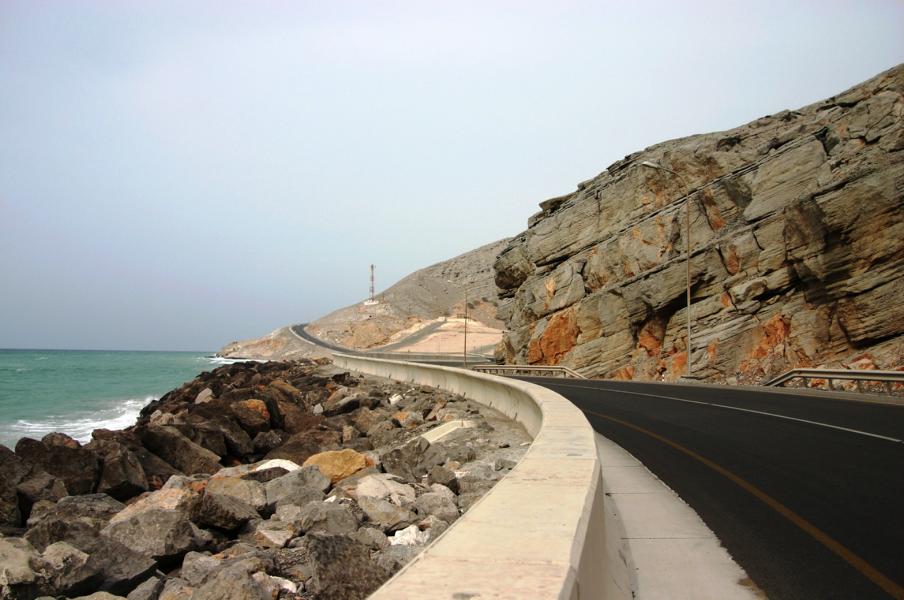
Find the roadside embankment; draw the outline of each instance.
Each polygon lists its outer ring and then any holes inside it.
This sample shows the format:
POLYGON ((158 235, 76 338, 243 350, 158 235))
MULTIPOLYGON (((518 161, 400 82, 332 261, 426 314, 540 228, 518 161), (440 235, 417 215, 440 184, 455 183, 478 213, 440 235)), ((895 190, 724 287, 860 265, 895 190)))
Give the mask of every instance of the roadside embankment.
POLYGON ((445 367, 336 355, 337 366, 399 380, 431 386, 464 396, 491 407, 520 422, 535 440, 520 463, 489 493, 440 538, 372 596, 376 599, 389 598, 483 597, 504 598, 631 598, 627 563, 613 538, 618 532, 607 531, 600 464, 593 429, 577 408, 558 394, 529 383, 445 367))

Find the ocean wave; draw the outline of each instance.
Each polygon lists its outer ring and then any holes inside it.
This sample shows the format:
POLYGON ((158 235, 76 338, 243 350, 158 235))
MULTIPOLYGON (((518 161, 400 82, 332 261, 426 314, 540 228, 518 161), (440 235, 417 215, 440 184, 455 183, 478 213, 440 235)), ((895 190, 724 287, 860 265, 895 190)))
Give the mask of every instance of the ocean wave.
POLYGON ((10 425, 11 432, 17 437, 29 437, 39 439, 50 432, 63 432, 83 443, 91 441, 91 431, 102 428, 114 430, 123 428, 133 425, 136 421, 142 408, 158 398, 155 396, 149 396, 142 399, 128 399, 111 407, 83 415, 75 414, 63 416, 49 416, 45 419, 32 421, 21 419, 10 425))
POLYGON ((227 358, 216 356, 210 357, 201 357, 202 360, 206 360, 211 364, 220 365, 224 365, 248 362, 255 362, 264 363, 269 361, 265 359, 255 359, 233 358, 227 358))

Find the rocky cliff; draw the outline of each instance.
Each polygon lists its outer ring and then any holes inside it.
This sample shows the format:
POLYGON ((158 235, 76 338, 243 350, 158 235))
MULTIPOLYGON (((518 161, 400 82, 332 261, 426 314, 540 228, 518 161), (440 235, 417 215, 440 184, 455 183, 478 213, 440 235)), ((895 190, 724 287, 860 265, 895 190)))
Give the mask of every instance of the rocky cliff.
POLYGON ((495 280, 505 300, 498 313, 510 329, 497 351, 507 362, 564 364, 592 376, 646 379, 673 379, 683 375, 689 357, 695 374, 711 380, 750 382, 798 366, 844 365, 863 368, 896 368, 904 364, 904 162, 904 64, 823 102, 761 118, 734 130, 671 140, 629 155, 566 195, 543 202, 524 230, 509 243, 495 263, 495 280), (690 214, 691 345, 689 354, 685 332, 688 315, 685 307, 686 227, 690 214), (642 165, 648 160, 674 172, 642 165))

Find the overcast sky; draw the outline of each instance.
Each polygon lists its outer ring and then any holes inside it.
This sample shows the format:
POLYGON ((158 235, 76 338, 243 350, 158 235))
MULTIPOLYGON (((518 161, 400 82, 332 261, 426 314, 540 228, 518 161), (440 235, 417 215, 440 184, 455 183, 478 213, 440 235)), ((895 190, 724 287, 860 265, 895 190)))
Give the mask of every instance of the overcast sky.
POLYGON ((215 350, 232 339, 254 337, 288 323, 306 321, 367 296, 369 264, 376 263, 379 289, 410 272, 522 230, 538 202, 570 191, 617 159, 663 139, 734 127, 761 116, 823 99, 904 61, 904 1, 796 2, 423 2, 183 2, 0 0, 0 347, 215 350))

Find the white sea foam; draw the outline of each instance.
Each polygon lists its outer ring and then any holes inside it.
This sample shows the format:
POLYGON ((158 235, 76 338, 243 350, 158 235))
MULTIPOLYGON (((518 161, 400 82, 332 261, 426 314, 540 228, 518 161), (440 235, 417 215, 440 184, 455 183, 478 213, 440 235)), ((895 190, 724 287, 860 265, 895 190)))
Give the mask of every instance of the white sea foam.
POLYGON ((203 357, 203 359, 214 365, 224 365, 240 363, 245 362, 257 362, 262 363, 269 362, 268 360, 260 359, 241 359, 227 358, 216 356, 211 357, 203 357))
POLYGON ((32 421, 21 419, 10 425, 11 432, 17 437, 29 437, 38 439, 51 432, 63 432, 83 443, 90 441, 92 430, 101 428, 114 430, 123 428, 133 425, 136 421, 142 408, 158 398, 154 396, 149 396, 143 399, 129 399, 109 408, 96 411, 88 415, 49 416, 46 420, 32 421))

